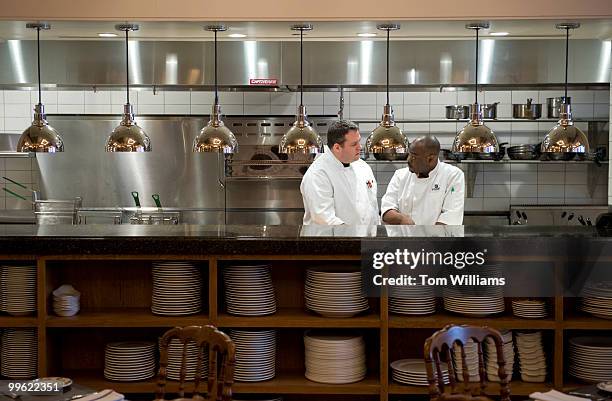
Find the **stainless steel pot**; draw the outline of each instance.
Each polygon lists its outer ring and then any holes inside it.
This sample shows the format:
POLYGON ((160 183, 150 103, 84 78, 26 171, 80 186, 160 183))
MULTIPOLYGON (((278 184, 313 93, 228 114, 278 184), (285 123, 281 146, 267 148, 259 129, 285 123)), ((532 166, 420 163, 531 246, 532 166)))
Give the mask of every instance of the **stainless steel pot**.
POLYGON ((404 153, 397 153, 393 154, 389 153, 373 153, 375 159, 378 160, 399 161, 406 160, 408 157, 408 152, 404 153))
POLYGON ((542 105, 533 103, 531 98, 528 98, 526 104, 513 104, 513 117, 520 119, 529 119, 533 120, 541 118, 542 109, 542 105))
MULTIPOLYGON (((564 103, 563 102, 564 97, 555 97, 551 98, 547 98, 547 114, 548 118, 559 118, 560 114, 560 105, 564 103)), ((571 97, 567 97, 566 105, 567 104, 571 104, 571 97)))
POLYGON ((457 120, 462 119, 468 119, 469 117, 469 106, 465 105, 448 105, 450 106, 446 106, 446 118, 449 119, 453 119, 457 120))
MULTIPOLYGON (((482 115, 483 119, 497 119, 497 106, 500 102, 494 102, 496 103, 488 104, 478 104, 479 109, 480 108, 482 115)), ((473 105, 469 105, 469 111, 470 115, 472 114, 474 105, 472 104, 473 105)))

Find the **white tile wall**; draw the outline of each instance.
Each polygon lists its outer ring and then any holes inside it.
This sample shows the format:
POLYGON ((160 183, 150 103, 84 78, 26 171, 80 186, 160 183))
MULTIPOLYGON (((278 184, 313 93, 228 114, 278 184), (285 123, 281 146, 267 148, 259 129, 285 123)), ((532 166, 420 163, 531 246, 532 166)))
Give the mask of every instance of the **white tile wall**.
MULTIPOLYGON (((466 199, 466 211, 507 210, 510 204, 591 204, 612 203, 612 174, 599 175, 594 195, 590 196, 587 185, 587 168, 583 165, 557 164, 523 165, 487 165, 481 166, 477 173, 473 198, 466 199)), ((120 90, 102 90, 95 92, 88 90, 44 90, 41 96, 48 113, 83 114, 121 114, 126 94, 120 90)), ((161 114, 208 115, 214 102, 214 93, 209 91, 158 91, 154 94, 152 90, 131 90, 130 100, 138 114, 161 114)), ((439 92, 389 92, 396 119, 417 120, 444 120, 446 105, 473 102, 473 92, 448 91, 439 92)), ((260 114, 295 115, 300 94, 281 92, 219 92, 219 98, 224 115, 260 114)), ((31 122, 33 105, 39 100, 37 91, 0 90, 0 132, 21 133, 31 122)), ((516 122, 488 122, 500 141, 512 144, 537 143, 551 127, 551 122, 516 122)), ((387 95, 383 92, 357 92, 345 91, 345 117, 356 120, 379 120, 387 95)), ((610 91, 594 90, 570 91, 575 117, 609 118, 612 110, 610 91)), ((498 102, 498 118, 511 118, 511 103, 524 103, 528 97, 545 104, 547 97, 561 96, 563 91, 512 91, 497 90, 479 92, 479 101, 489 103, 498 102)), ((428 133, 436 135, 444 148, 449 148, 457 132, 466 124, 463 120, 419 123, 398 123, 409 138, 428 133)), ((340 92, 304 92, 304 102, 310 115, 336 115, 339 107, 340 92)), ((0 158, 0 171, 23 180, 25 184, 36 185, 37 168, 36 161, 0 158)), ((378 190, 379 198, 383 196, 387 185, 396 168, 404 167, 406 163, 372 164, 380 186, 378 190)), ((9 199, 3 191, 0 195, 0 208, 28 208, 29 204, 9 199)), ((376 127, 376 123, 360 123, 363 140, 376 127)), ((580 124, 585 131, 587 124, 580 124)))

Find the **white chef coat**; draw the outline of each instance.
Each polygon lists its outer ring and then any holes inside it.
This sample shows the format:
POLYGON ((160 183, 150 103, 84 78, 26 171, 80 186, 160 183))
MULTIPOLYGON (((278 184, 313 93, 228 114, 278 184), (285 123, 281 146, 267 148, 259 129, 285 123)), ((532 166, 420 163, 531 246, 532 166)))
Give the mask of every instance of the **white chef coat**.
POLYGON ((302 224, 338 225, 342 224, 355 225, 378 225, 380 221, 377 198, 377 184, 371 168, 365 161, 358 159, 346 167, 336 158, 327 146, 324 153, 315 159, 304 175, 301 183, 300 190, 302 194, 305 211, 302 224))
POLYGON ((463 222, 465 183, 463 171, 456 167, 439 161, 427 178, 418 178, 416 174, 410 172, 408 167, 396 170, 381 201, 381 215, 392 209, 408 215, 413 219, 416 225, 433 225, 438 222, 450 225, 461 225, 463 222))

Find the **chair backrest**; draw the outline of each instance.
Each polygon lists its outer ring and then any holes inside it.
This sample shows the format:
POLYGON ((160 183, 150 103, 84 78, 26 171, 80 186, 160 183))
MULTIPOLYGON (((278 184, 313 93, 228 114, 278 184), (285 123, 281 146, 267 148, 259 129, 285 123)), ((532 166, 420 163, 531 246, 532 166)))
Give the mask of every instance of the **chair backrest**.
POLYGON ((469 401, 490 400, 483 395, 487 385, 483 352, 483 343, 488 336, 494 341, 497 356, 498 370, 497 374, 500 380, 500 393, 501 401, 510 401, 509 379, 506 373, 503 349, 503 338, 500 332, 492 328, 466 325, 449 325, 435 333, 425 341, 424 354, 429 386, 430 400, 435 401, 469 401), (478 352, 478 364, 479 386, 471 389, 466 353, 464 347, 471 340, 475 341, 478 352), (451 353, 452 347, 455 347, 455 358, 461 357, 463 386, 461 394, 455 376, 455 370, 451 353), (447 365, 450 388, 450 392, 445 392, 444 378, 440 353, 444 356, 447 365))
POLYGON ((168 351, 170 343, 173 339, 177 339, 182 345, 182 351, 179 386, 179 398, 185 398, 185 382, 187 363, 188 343, 197 348, 197 363, 194 381, 193 400, 231 401, 232 395, 231 389, 233 382, 235 359, 235 346, 230 337, 212 325, 202 326, 175 327, 166 332, 160 340, 160 366, 157 381, 156 400, 164 400, 168 363, 168 351), (208 353, 208 365, 206 383, 206 391, 202 394, 201 385, 203 373, 205 369, 204 365, 205 353, 208 353))

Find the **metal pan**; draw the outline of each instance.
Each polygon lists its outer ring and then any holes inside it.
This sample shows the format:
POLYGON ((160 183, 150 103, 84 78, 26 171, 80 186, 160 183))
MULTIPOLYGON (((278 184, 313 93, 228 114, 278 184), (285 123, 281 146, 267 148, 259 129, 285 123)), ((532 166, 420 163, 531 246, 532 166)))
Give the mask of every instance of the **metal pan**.
MULTIPOLYGON (((552 98, 547 98, 547 114, 548 118, 559 118, 560 114, 560 107, 563 102, 564 97, 554 97, 552 98)), ((566 104, 571 104, 571 97, 567 97, 566 104)))
POLYGON ((542 108, 541 104, 532 103, 532 99, 528 98, 526 104, 513 104, 513 117, 519 119, 528 119, 533 120, 541 118, 542 108))
POLYGON ((457 120, 464 119, 468 119, 469 117, 469 106, 465 105, 450 105, 445 107, 446 109, 446 118, 449 119, 453 119, 457 120))

